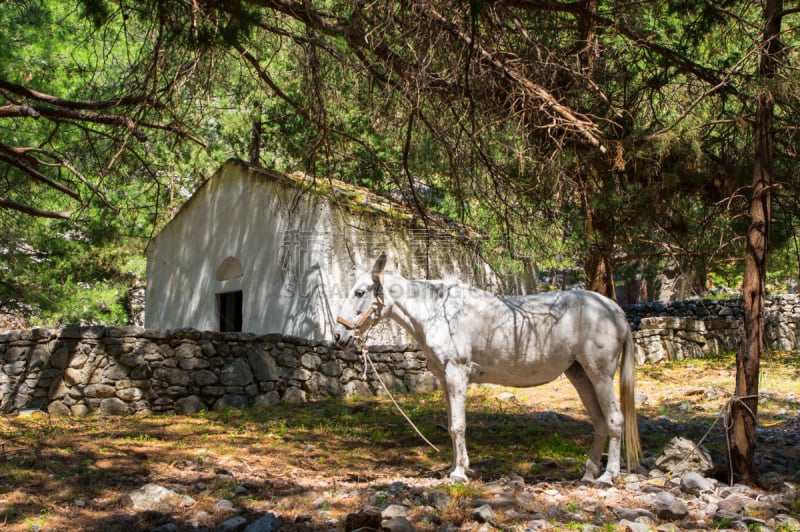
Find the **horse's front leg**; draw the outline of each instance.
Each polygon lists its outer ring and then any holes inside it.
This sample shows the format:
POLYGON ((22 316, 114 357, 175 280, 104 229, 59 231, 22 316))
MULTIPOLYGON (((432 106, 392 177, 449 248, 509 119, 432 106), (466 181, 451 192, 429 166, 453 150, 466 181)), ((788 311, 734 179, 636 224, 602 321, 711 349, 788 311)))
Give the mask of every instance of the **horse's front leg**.
POLYGON ((467 368, 455 362, 448 362, 445 367, 445 389, 449 422, 448 430, 453 444, 453 466, 449 475, 451 480, 466 482, 467 478, 466 473, 469 467, 469 460, 467 452, 465 437, 466 427, 466 401, 468 381, 468 375, 467 368))

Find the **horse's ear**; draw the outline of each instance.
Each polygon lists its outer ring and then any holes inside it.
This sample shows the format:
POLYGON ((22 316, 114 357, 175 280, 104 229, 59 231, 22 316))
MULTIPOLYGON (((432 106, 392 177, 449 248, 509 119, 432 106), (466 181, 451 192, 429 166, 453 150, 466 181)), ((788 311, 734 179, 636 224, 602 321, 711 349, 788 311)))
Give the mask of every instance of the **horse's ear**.
POLYGON ((383 285, 383 274, 386 266, 387 260, 387 256, 384 250, 376 260, 373 266, 372 272, 372 276, 373 280, 376 284, 383 285))

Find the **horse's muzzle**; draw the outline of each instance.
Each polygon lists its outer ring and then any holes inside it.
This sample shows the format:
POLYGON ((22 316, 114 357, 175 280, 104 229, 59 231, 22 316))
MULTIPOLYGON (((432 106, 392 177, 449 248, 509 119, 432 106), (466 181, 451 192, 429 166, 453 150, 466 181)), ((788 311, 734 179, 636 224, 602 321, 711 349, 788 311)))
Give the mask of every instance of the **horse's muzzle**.
POLYGON ((355 340, 355 335, 351 331, 345 330, 345 331, 334 332, 334 339, 337 345, 343 348, 348 348, 352 346, 355 340))

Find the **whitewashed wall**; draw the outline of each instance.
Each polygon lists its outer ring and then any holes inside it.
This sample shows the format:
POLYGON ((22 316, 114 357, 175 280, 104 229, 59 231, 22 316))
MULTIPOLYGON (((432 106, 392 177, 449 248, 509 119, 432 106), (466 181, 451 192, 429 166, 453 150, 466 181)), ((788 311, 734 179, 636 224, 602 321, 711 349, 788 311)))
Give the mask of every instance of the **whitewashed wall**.
MULTIPOLYGON (((491 289, 501 284, 487 264, 452 236, 422 239, 413 220, 386 201, 358 188, 335 189, 329 181, 305 182, 229 160, 198 191, 147 247, 148 258, 145 327, 155 329, 193 328, 199 330, 219 330, 217 294, 241 289, 243 293, 243 331, 259 334, 277 333, 318 340, 330 339, 337 312, 360 267, 368 266, 382 248, 394 255, 403 274, 415 278, 452 278, 491 289), (317 193, 308 190, 312 186, 317 186, 317 193)), ((407 336, 394 325, 382 325, 372 333, 374 341, 387 344, 408 342, 407 336)))

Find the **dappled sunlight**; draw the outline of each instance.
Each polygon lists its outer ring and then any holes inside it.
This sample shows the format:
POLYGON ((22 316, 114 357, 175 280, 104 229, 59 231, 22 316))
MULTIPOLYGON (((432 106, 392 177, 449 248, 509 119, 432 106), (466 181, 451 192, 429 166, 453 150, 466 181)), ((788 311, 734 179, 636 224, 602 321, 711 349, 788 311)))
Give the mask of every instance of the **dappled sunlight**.
MULTIPOLYGON (((342 486, 390 486, 398 480, 450 489, 446 475, 452 456, 442 392, 399 395, 398 402, 426 437, 442 450, 438 454, 415 434, 387 397, 334 398, 297 405, 280 404, 270 408, 191 415, 65 418, 40 415, 0 418, 0 519, 8 530, 30 530, 33 525, 56 529, 148 530, 160 522, 155 517, 120 506, 125 494, 148 483, 162 484, 194 498, 192 508, 179 508, 171 518, 180 522, 204 510, 209 514, 202 526, 218 526, 222 517, 211 510, 220 499, 232 499, 248 516, 273 511, 292 518, 309 512, 314 495, 342 486)), ((540 387, 521 389, 485 385, 469 387, 467 404, 468 442, 474 475, 464 489, 479 493, 486 483, 517 476, 529 484, 563 482, 574 485, 580 478, 592 436, 592 426, 570 382, 562 378, 540 387)), ((678 434, 698 441, 716 421, 728 387, 733 357, 638 368, 638 390, 648 398, 638 411, 645 456, 656 456, 670 438, 678 434)), ((765 357, 764 370, 771 380, 759 411, 762 429, 759 450, 791 457, 799 452, 785 443, 797 441, 797 422, 796 359, 781 355, 765 357)), ((366 502, 345 490, 325 510, 338 519, 366 502)), ((724 438, 719 422, 703 444, 721 454, 724 438)))

